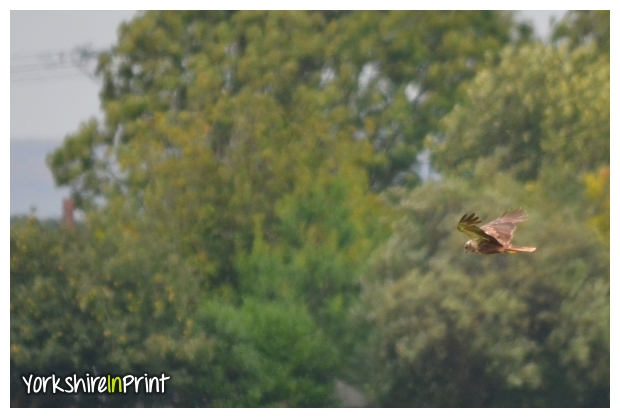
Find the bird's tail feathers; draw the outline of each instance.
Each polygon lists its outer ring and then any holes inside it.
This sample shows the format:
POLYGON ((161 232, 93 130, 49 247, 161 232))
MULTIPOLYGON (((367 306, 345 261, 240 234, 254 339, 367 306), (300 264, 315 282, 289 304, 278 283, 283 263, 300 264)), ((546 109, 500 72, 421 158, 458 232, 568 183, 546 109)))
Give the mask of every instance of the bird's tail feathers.
POLYGON ((507 248, 506 251, 507 252, 515 254, 519 252, 532 252, 536 250, 536 247, 531 247, 515 246, 511 246, 507 248))

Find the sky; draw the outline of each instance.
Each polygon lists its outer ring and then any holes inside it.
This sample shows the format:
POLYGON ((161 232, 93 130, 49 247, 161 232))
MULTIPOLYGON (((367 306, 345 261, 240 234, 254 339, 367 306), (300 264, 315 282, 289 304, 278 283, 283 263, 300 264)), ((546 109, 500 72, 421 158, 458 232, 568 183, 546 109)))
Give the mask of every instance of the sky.
MULTIPOLYGON (((95 60, 86 60, 81 69, 71 63, 76 57, 77 48, 93 52, 109 48, 116 42, 119 23, 130 20, 136 15, 137 11, 10 11, 10 45, 11 77, 10 88, 11 190, 10 215, 27 214, 34 207, 38 217, 60 217, 62 198, 68 196, 68 190, 55 188, 51 174, 45 164, 45 155, 61 144, 66 135, 77 131, 81 123, 93 117, 102 118, 98 95, 100 84, 87 75, 94 69, 95 60)), ((519 19, 532 21, 539 37, 546 40, 550 34, 549 19, 554 16, 559 20, 564 11, 522 11, 518 13, 519 19)))
MULTIPOLYGON (((94 50, 103 50, 111 47, 117 39, 117 28, 121 22, 130 20, 137 13, 133 11, 11 11, 10 21, 11 87, 11 139, 16 140, 30 139, 51 140, 59 140, 69 133, 76 131, 80 123, 94 116, 101 116, 98 95, 100 85, 76 68, 71 66, 60 68, 53 66, 61 61, 59 53, 64 52, 65 62, 70 59, 69 54, 74 48, 88 46, 94 50)), ((86 70, 92 72, 95 61, 91 60, 86 70)))

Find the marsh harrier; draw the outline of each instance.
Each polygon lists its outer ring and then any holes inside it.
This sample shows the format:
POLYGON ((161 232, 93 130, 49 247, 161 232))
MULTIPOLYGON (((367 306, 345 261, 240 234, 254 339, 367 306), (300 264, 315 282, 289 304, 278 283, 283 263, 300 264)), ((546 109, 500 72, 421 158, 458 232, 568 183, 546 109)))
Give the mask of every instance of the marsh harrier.
POLYGON ((530 252, 535 251, 536 247, 530 247, 514 246, 510 244, 516 224, 527 220, 525 213, 520 209, 508 211, 495 220, 481 227, 475 226, 481 222, 477 216, 473 213, 470 215, 465 214, 460 220, 456 228, 467 235, 471 238, 465 245, 464 250, 483 254, 530 252))

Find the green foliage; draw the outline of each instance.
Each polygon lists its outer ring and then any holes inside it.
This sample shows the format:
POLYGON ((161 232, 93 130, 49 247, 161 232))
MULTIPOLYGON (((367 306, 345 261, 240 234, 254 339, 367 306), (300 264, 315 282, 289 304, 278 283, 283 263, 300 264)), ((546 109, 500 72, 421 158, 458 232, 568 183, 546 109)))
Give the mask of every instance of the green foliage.
POLYGON ((532 43, 518 48, 509 47, 502 52, 499 64, 481 71, 472 82, 467 85, 465 101, 457 106, 451 114, 442 121, 443 127, 441 138, 435 146, 434 160, 442 173, 471 177, 476 163, 481 157, 492 157, 498 160, 497 169, 514 173, 520 180, 530 180, 538 178, 542 166, 548 164, 566 166, 577 173, 594 170, 609 161, 610 91, 609 59, 600 56, 594 47, 582 47, 573 51, 532 43))
POLYGON ((579 11, 569 11, 555 29, 553 35, 553 41, 567 41, 570 46, 574 48, 589 42, 594 42, 599 50, 609 56, 610 52, 610 10, 581 10, 579 11))
POLYGON ((74 232, 32 220, 11 224, 11 405, 116 406, 338 406, 333 385, 338 378, 363 389, 371 404, 383 406, 603 406, 609 404, 609 55, 600 54, 601 42, 585 42, 603 26, 582 24, 597 15, 579 14, 559 37, 579 40, 560 47, 528 43, 528 27, 516 28, 508 12, 461 12, 199 12, 145 12, 120 28, 117 46, 99 59, 105 121, 84 124, 47 160, 58 184, 70 186, 86 219, 74 232), (95 397, 25 397, 20 376, 30 373, 165 373, 171 377, 165 396, 95 397), (514 244, 538 246, 536 253, 487 257, 463 254, 464 237, 454 230, 459 216, 473 210, 487 220, 519 205, 528 211, 531 221, 519 227, 514 244), (441 179, 423 185, 415 172, 417 155, 428 146, 441 179), (521 33, 506 49, 514 28, 521 33))
POLYGON ((317 407, 334 405, 331 376, 335 370, 337 354, 322 331, 316 325, 302 305, 295 305, 285 302, 266 302, 262 300, 248 299, 238 308, 226 303, 211 301, 206 303, 199 316, 201 322, 207 324, 207 334, 218 336, 213 344, 211 357, 207 362, 196 365, 199 370, 192 384, 205 390, 202 395, 207 404, 218 407, 244 406, 251 407, 265 406, 270 407, 317 407))
MULTIPOLYGON (((174 396, 162 401, 231 406, 274 405, 273 395, 254 395, 262 369, 253 369, 246 392, 233 396, 222 390, 232 386, 221 380, 214 385, 201 378, 195 362, 215 357, 214 369, 226 360, 212 350, 246 344, 239 334, 230 344, 221 328, 212 329, 196 311, 201 302, 215 298, 231 312, 244 311, 246 298, 278 304, 281 315, 297 315, 296 304, 308 311, 326 341, 323 351, 342 357, 352 342, 347 330, 348 307, 356 300, 361 263, 381 237, 378 218, 382 211, 381 203, 370 192, 364 166, 373 155, 369 143, 351 141, 355 128, 345 99, 350 93, 334 84, 322 85, 325 40, 321 36, 326 21, 321 14, 301 12, 279 13, 245 12, 230 14, 188 13, 147 13, 121 29, 119 43, 113 54, 100 57, 100 70, 105 82, 102 99, 107 118, 102 126, 92 123, 72 137, 49 160, 58 182, 71 185, 82 207, 87 210, 89 235, 84 243, 84 257, 76 253, 71 263, 86 294, 80 294, 82 306, 96 315, 105 336, 97 362, 99 366, 121 371, 160 368, 163 363, 175 379, 174 396)), ((303 386, 306 400, 292 392, 279 401, 307 406, 332 404, 332 386, 339 361, 330 360, 303 386)), ((311 364, 323 363, 321 351, 308 348, 311 364)), ((241 363, 252 362, 252 351, 241 350, 235 359, 241 363)), ((279 389, 291 375, 285 373, 274 380, 279 389)), ((261 334, 249 342, 256 345, 269 336, 261 334)))
POLYGON ((609 166, 603 166, 598 173, 587 173, 584 178, 585 184, 585 192, 588 199, 592 203, 593 209, 593 215, 590 222, 598 232, 601 240, 609 245, 610 239, 610 171, 609 166))
POLYGON ((359 341, 358 331, 349 320, 349 310, 359 304, 359 277, 364 267, 363 260, 370 256, 371 252, 386 235, 382 228, 380 215, 385 214, 378 201, 373 199, 359 199, 364 195, 355 193, 363 189, 364 177, 354 178, 346 187, 342 177, 328 175, 309 184, 298 182, 295 192, 276 203, 276 211, 281 222, 279 228, 269 235, 264 233, 262 218, 255 218, 255 239, 251 251, 240 253, 236 259, 236 266, 242 281, 241 294, 257 295, 268 300, 292 300, 301 305, 307 306, 318 324, 330 338, 330 344, 339 349, 342 356, 338 369, 338 373, 347 373, 347 367, 356 360, 346 354, 352 352, 359 341))
POLYGON ((430 132, 436 130, 440 119, 448 113, 459 96, 461 83, 472 77, 486 55, 494 55, 502 46, 510 41, 510 34, 514 24, 509 13, 484 11, 460 12, 432 11, 412 12, 393 11, 384 13, 362 12, 343 20, 343 26, 334 40, 347 47, 340 53, 341 57, 354 57, 362 71, 357 73, 360 82, 355 103, 359 134, 373 144, 375 156, 370 168, 371 181, 375 189, 381 189, 395 183, 414 186, 420 181, 411 166, 416 163, 416 156, 424 148, 423 139, 430 132))
POLYGON ((394 224, 392 238, 376 256, 373 269, 366 279, 365 294, 379 344, 375 355, 376 395, 381 405, 401 407, 426 406, 480 407, 517 406, 601 406, 609 404, 609 254, 575 212, 567 208, 558 213, 548 207, 537 208, 535 204, 548 196, 545 191, 530 190, 504 175, 498 174, 493 181, 478 177, 478 185, 452 179, 401 193, 397 209, 401 216, 394 224), (462 248, 465 236, 454 232, 459 215, 479 206, 481 219, 490 221, 506 209, 520 206, 526 207, 531 219, 516 230, 515 245, 537 245, 537 252, 528 255, 486 257, 464 254, 462 248), (480 202, 494 202, 490 207, 480 207, 480 202))
MULTIPOLYGON (((114 171, 116 159, 148 132, 159 111, 173 117, 174 123, 194 121, 196 138, 203 137, 220 159, 236 141, 254 138, 249 127, 256 125, 258 133, 279 132, 269 140, 292 140, 304 131, 340 133, 349 141, 353 135, 373 145, 376 154, 365 163, 375 188, 384 188, 396 180, 416 184, 417 178, 411 167, 422 148, 425 135, 436 129, 439 119, 451 109, 463 81, 471 78, 485 55, 491 55, 509 41, 513 25, 510 13, 485 11, 459 12, 288 12, 241 11, 234 12, 148 12, 121 27, 118 45, 112 53, 100 56, 99 71, 103 78, 102 105, 106 113, 106 123, 98 129, 92 125, 69 137, 65 146, 50 158, 50 164, 59 184, 70 184, 78 195, 88 198, 101 194, 110 176, 95 175, 94 170, 114 171), (81 143, 79 147, 68 147, 73 142, 81 143)), ((151 143, 161 143, 165 149, 176 148, 166 135, 147 135, 151 143)), ((138 167, 119 161, 129 183, 133 185, 138 167)))
POLYGON ((93 358, 103 337, 94 317, 79 304, 76 296, 79 284, 69 272, 71 267, 63 255, 72 249, 71 234, 55 225, 45 225, 34 218, 17 221, 11 225, 10 246, 11 250, 10 271, 11 277, 10 302, 10 339, 11 405, 16 406, 61 406, 66 399, 52 396, 34 397, 24 394, 22 376, 32 373, 36 375, 59 375, 72 373, 76 370, 91 370, 93 358))
POLYGON ((532 44, 506 48, 496 66, 491 61, 466 87, 465 99, 443 121, 439 137, 428 140, 443 181, 408 191, 395 191, 388 196, 402 216, 394 225, 391 239, 375 257, 373 271, 366 279, 366 296, 376 332, 375 396, 381 405, 401 406, 609 406, 609 241, 604 234, 608 231, 609 94, 609 62, 592 44, 571 49, 532 44), (462 248, 465 237, 454 232, 460 214, 473 211, 490 222, 504 210, 525 207, 531 220, 518 228, 514 244, 538 246, 535 253, 520 256, 472 257, 450 249, 462 248))

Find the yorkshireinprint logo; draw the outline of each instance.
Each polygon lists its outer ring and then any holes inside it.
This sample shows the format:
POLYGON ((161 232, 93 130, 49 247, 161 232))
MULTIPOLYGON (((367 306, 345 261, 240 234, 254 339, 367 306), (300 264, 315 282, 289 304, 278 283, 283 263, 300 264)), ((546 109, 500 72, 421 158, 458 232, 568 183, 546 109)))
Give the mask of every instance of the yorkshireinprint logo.
POLYGON ((161 377, 149 377, 147 373, 142 376, 126 375, 122 377, 118 376, 91 376, 86 372, 86 376, 78 378, 75 374, 65 377, 64 384, 61 384, 61 378, 54 375, 43 377, 30 375, 27 379, 24 375, 22 378, 26 386, 27 394, 36 393, 57 393, 78 394, 81 388, 82 393, 126 393, 133 385, 136 394, 142 390, 146 393, 165 393, 165 381, 171 378, 162 373, 161 377))

